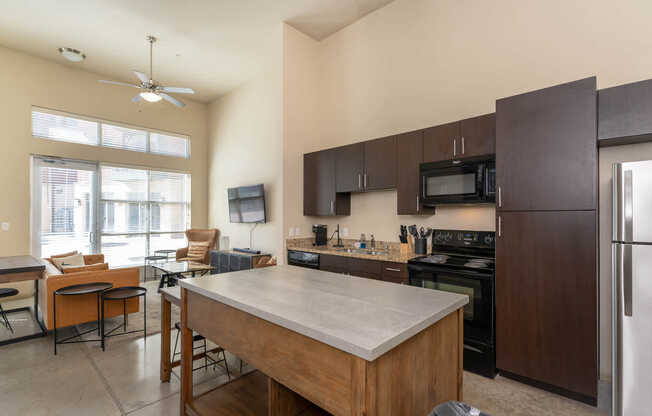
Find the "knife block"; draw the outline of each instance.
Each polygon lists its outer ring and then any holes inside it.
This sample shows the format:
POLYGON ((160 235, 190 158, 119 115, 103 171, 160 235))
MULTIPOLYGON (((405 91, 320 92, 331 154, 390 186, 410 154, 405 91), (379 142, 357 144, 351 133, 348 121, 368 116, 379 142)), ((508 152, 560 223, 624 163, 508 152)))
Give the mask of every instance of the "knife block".
MULTIPOLYGON (((405 243, 401 243, 400 246, 400 252, 401 256, 406 256, 410 253, 412 252, 411 245, 412 244, 405 243)), ((409 241, 410 241, 409 237, 408 240, 409 241)))

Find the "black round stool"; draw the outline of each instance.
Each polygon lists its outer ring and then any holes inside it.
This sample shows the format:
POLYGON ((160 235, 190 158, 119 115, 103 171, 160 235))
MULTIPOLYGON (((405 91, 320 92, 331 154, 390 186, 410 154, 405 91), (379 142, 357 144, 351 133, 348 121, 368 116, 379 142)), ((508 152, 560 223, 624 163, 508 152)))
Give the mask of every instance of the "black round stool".
MULTIPOLYGON (((2 298, 14 296, 20 292, 14 288, 0 288, 0 299, 2 298)), ((2 323, 10 330, 12 334, 14 333, 13 329, 10 324, 6 314, 2 307, 0 302, 0 316, 2 319, 2 323)))
POLYGON ((102 322, 104 322, 104 313, 105 301, 123 301, 123 323, 117 326, 106 333, 104 331, 104 323, 102 325, 102 343, 101 341, 102 350, 104 350, 105 338, 115 336, 123 335, 136 332, 144 332, 144 338, 146 341, 146 314, 147 310, 146 301, 146 297, 147 289, 143 287, 133 286, 126 286, 108 290, 102 293, 101 311, 102 317, 102 322), (142 330, 127 331, 127 324, 126 301, 130 299, 141 297, 143 297, 143 315, 144 321, 142 330), (123 327, 123 331, 115 334, 112 333, 121 327, 123 327))

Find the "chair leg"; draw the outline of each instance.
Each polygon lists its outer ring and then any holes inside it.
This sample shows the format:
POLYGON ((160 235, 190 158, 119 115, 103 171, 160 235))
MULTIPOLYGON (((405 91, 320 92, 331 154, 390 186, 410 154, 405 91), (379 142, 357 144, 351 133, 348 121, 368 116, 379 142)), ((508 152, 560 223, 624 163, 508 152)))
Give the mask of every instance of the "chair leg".
POLYGON ((177 331, 177 335, 176 337, 175 344, 172 357, 174 358, 176 355, 178 341, 179 339, 180 331, 177 331))
POLYGON ((205 337, 203 341, 204 354, 204 358, 205 364, 204 369, 205 367, 205 371, 208 371, 208 362, 207 349, 207 345, 205 337))
POLYGON ((226 350, 222 349, 222 353, 225 367, 227 374, 228 379, 230 380, 231 377, 230 372, 228 365, 228 362, 226 358, 225 351, 226 350))
POLYGON ((0 306, 0 314, 2 317, 4 321, 4 325, 9 329, 12 334, 14 333, 14 331, 8 319, 6 314, 3 309, 1 303, 0 306))

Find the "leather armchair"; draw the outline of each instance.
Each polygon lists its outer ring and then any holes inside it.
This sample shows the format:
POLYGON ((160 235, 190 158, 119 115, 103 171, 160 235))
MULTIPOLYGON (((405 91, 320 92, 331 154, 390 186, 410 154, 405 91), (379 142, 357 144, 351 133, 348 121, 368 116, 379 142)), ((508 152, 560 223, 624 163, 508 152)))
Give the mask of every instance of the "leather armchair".
MULTIPOLYGON (((219 231, 216 229, 187 229, 186 232, 187 241, 209 242, 209 248, 206 253, 203 260, 201 262, 205 264, 210 264, 210 250, 214 248, 219 234, 219 231)), ((176 251, 176 260, 180 261, 188 256, 188 247, 184 247, 186 248, 181 248, 176 251)))

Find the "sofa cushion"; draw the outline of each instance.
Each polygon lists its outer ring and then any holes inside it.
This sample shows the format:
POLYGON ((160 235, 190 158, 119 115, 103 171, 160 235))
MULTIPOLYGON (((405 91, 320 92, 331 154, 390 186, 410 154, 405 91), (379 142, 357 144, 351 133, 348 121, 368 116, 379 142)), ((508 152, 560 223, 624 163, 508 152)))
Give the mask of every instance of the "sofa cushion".
POLYGON ((68 266, 63 268, 63 273, 66 274, 82 272, 91 271, 101 271, 109 269, 108 263, 98 263, 96 264, 80 266, 68 266))
POLYGON ((202 261, 205 257, 205 256, 209 249, 210 242, 206 241, 190 241, 188 246, 188 250, 187 257, 195 261, 202 261))
POLYGON ((79 253, 73 255, 65 257, 60 257, 52 258, 52 263, 61 270, 68 266, 84 266, 85 264, 83 256, 79 253))
POLYGON ((55 255, 51 255, 47 260, 54 264, 53 261, 53 259, 57 258, 68 257, 79 253, 78 252, 77 250, 69 252, 55 255))

